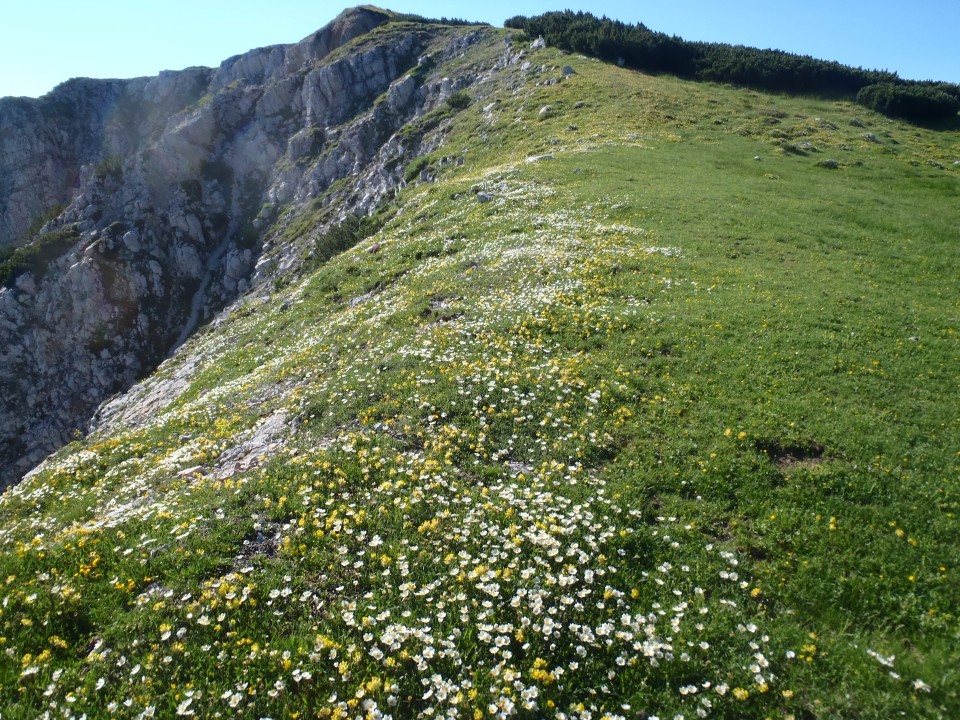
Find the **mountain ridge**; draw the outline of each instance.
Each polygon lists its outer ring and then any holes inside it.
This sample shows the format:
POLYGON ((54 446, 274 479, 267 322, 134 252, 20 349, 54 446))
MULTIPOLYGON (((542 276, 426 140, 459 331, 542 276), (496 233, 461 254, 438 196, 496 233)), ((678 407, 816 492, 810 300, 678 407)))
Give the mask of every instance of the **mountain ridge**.
MULTIPOLYGON (((196 309, 200 325, 147 376, 99 405, 91 425, 0 495, 0 702, 5 717, 392 717, 719 718, 952 717, 960 707, 957 598, 956 384, 960 135, 916 127, 846 101, 786 96, 640 73, 555 49, 508 30, 402 22, 379 25, 309 71, 327 75, 305 93, 317 101, 336 82, 405 41, 424 49, 375 96, 372 89, 340 125, 304 132, 306 97, 268 185, 289 201, 250 205, 259 249, 246 290, 215 304, 213 299, 236 247, 213 259, 227 233, 209 237, 209 290, 182 293, 181 319, 196 309)), ((172 120, 162 167, 201 172, 176 188, 155 180, 153 197, 183 198, 207 238, 232 186, 230 140, 197 159, 179 151, 210 128, 235 128, 267 91, 233 86, 172 120)), ((51 248, 8 286, 94 276, 111 252, 150 272, 149 222, 129 238, 104 218, 86 269, 70 235, 47 234, 51 248)), ((127 161, 107 164, 91 198, 109 216, 109 197, 141 174, 127 161)))
MULTIPOLYGON (((254 50, 226 61, 217 69, 195 69, 126 81, 72 80, 38 102, 0 101, 3 147, 0 228, 8 259, 1 306, 5 347, 0 378, 6 396, 0 414, 5 484, 79 429, 101 401, 149 370, 211 313, 291 259, 259 263, 278 207, 300 207, 325 194, 335 181, 357 175, 339 201, 317 200, 337 209, 327 225, 370 212, 403 181, 403 167, 420 148, 417 133, 390 141, 399 129, 475 79, 466 76, 423 84, 410 73, 429 46, 453 28, 408 23, 388 44, 378 43, 326 58, 392 20, 390 13, 365 7, 347 11, 324 28, 293 45, 254 50), (16 247, 18 237, 52 208, 57 217, 46 222, 25 248, 16 247)), ((479 38, 479 29, 458 31, 468 45, 479 38)))

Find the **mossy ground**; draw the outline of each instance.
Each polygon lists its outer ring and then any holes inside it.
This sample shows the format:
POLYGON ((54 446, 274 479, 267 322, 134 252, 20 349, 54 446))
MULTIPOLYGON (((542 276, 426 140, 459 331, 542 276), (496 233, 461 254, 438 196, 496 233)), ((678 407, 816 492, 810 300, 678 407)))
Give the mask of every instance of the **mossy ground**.
POLYGON ((960 137, 895 123, 850 105, 644 76, 545 49, 472 90, 474 102, 452 118, 444 148, 428 158, 439 179, 401 192, 398 212, 379 233, 262 301, 251 297, 162 368, 154 384, 195 360, 187 389, 152 418, 77 442, 1 500, 0 692, 5 718, 52 716, 355 717, 438 715, 454 717, 952 717, 960 710, 958 475, 957 326, 960 137), (239 465, 222 461, 279 413, 290 429, 239 465), (567 63, 578 73, 555 86, 537 86, 567 63))

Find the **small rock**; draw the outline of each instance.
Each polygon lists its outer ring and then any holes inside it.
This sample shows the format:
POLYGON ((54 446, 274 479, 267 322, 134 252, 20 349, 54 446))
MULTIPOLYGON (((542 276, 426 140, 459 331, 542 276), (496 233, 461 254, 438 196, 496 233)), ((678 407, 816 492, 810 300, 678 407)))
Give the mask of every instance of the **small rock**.
POLYGON ((550 115, 553 111, 553 106, 549 105, 544 105, 539 111, 539 117, 544 118, 550 115))
POLYGON ((580 100, 582 101, 577 101, 574 105, 574 109, 579 109, 585 106, 586 105, 585 101, 580 100))
POLYGON ((753 159, 756 161, 761 161, 762 157, 759 155, 756 156, 755 155, 753 159))
POLYGON ((491 201, 495 197, 491 194, 486 192, 478 192, 477 195, 477 200, 481 203, 487 203, 491 201))
POLYGON ((863 138, 869 142, 875 143, 879 142, 877 136, 873 133, 869 132, 862 135, 863 138))
POLYGON ((543 154, 539 155, 533 156, 526 158, 526 162, 529 163, 541 161, 546 160, 551 160, 555 158, 552 154, 543 154))
POLYGON ((927 164, 938 169, 945 169, 944 165, 936 161, 932 160, 927 160, 927 164))
POLYGON ((139 240, 140 240, 139 233, 135 230, 131 230, 122 235, 122 241, 129 251, 135 253, 139 251, 141 247, 139 240))
POLYGON ((821 161, 817 163, 817 166, 822 168, 834 170, 839 168, 839 163, 835 160, 830 159, 826 159, 821 161))
POLYGON ((540 36, 530 44, 530 50, 534 50, 543 49, 546 47, 546 42, 542 35, 540 36))
POLYGON ((382 248, 381 244, 379 243, 374 243, 369 250, 370 255, 371 254, 375 254, 379 252, 382 248))
POLYGON ((569 65, 565 65, 562 70, 562 73, 567 76, 573 75, 577 74, 575 70, 570 66, 569 65))
POLYGON ((349 303, 350 307, 355 307, 371 299, 375 295, 374 291, 370 291, 368 292, 350 299, 349 303))
POLYGON ((36 291, 36 285, 32 273, 24 273, 15 280, 15 286, 21 291, 30 294, 36 291))
POLYGON ((861 128, 863 127, 863 122, 859 118, 855 118, 850 121, 850 125, 854 127, 861 128))

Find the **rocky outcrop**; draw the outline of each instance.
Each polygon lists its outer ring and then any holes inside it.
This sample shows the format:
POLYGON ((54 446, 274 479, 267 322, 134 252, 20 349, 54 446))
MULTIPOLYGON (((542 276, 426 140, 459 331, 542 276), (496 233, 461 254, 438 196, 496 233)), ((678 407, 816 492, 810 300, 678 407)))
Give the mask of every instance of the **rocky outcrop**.
POLYGON ((28 263, 14 263, 0 290, 0 486, 11 483, 85 424, 99 404, 152 369, 206 319, 251 286, 292 265, 295 248, 275 248, 278 262, 262 263, 264 248, 275 244, 284 221, 307 203, 337 201, 335 217, 371 211, 403 181, 404 161, 431 145, 420 137, 396 132, 478 78, 464 69, 443 77, 444 61, 491 36, 491 29, 398 24, 370 33, 391 21, 388 13, 367 7, 345 12, 326 27, 295 45, 263 48, 226 60, 218 69, 196 68, 130 80, 71 80, 40 100, 0 99, 0 251, 20 257, 39 248, 28 263), (342 179, 335 197, 326 196, 331 185, 342 179))

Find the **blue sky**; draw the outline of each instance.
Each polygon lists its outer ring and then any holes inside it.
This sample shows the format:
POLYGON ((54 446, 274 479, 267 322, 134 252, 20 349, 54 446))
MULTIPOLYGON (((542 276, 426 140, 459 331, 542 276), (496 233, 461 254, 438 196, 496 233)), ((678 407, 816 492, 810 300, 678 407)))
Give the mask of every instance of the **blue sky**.
MULTIPOLYGON (((0 95, 39 96, 70 77, 135 77, 195 65, 216 65, 225 58, 264 45, 295 42, 314 31, 338 14, 348 3, 311 0, 17 0, 2 0, 0 15, 0 95)), ((501 25, 506 18, 568 8, 585 10, 693 40, 705 40, 774 48, 864 67, 897 71, 903 78, 960 81, 960 54, 956 50, 960 28, 960 0, 870 0, 809 0, 779 3, 768 0, 665 0, 633 2, 618 0, 593 0, 576 5, 567 0, 487 0, 481 3, 454 3, 431 0, 397 0, 380 4, 400 12, 413 12, 431 17, 454 16, 501 25)))

